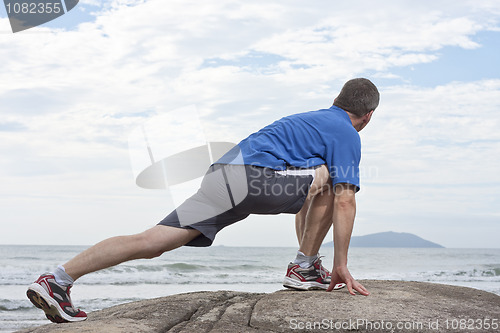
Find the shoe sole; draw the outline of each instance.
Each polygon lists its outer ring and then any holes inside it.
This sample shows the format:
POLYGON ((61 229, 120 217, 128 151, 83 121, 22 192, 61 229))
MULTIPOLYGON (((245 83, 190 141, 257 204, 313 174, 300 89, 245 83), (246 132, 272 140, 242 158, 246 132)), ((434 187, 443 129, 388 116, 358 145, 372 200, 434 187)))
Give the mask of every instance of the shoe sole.
POLYGON ((287 288, 298 290, 303 290, 307 291, 312 290, 326 290, 328 287, 328 285, 312 281, 310 282, 304 282, 300 281, 287 277, 284 278, 283 286, 287 288))
POLYGON ((63 311, 59 305, 47 292, 43 287, 36 283, 34 283, 28 287, 27 296, 34 306, 44 311, 46 316, 49 321, 56 323, 60 323, 75 322, 82 321, 87 319, 87 317, 73 317, 69 316, 63 311))
MULTIPOLYGON (((283 286, 287 288, 298 290, 308 291, 313 290, 324 290, 328 289, 329 285, 323 284, 321 284, 317 282, 303 282, 287 277, 284 278, 283 286)), ((338 283, 340 284, 336 284, 333 290, 343 289, 346 285, 343 283, 338 283)))

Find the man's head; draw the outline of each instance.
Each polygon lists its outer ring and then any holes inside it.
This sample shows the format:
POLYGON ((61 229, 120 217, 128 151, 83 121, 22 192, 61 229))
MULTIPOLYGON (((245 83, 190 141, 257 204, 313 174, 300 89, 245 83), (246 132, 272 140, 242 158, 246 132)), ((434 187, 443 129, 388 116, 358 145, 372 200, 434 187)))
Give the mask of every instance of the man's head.
POLYGON ((359 121, 361 126, 355 126, 358 131, 365 127, 371 118, 372 113, 378 107, 380 96, 377 88, 370 80, 363 78, 358 78, 347 81, 344 85, 340 93, 332 104, 348 112, 351 116, 351 121, 354 118, 359 121))
POLYGON ((373 110, 375 110, 379 103, 379 93, 375 85, 370 80, 363 78, 358 78, 347 81, 344 85, 340 93, 334 102, 334 105, 359 117, 363 116, 373 110))

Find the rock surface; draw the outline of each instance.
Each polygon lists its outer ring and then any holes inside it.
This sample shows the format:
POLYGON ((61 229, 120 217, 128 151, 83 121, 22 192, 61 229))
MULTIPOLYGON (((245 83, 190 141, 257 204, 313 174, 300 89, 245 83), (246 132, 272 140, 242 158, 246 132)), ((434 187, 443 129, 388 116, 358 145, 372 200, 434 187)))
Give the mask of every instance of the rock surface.
POLYGON ((391 332, 500 332, 500 296, 487 292, 469 288, 418 282, 384 281, 367 280, 362 282, 372 294, 367 297, 357 295, 352 297, 345 289, 329 293, 322 291, 305 292, 286 290, 266 294, 225 291, 188 293, 124 304, 91 313, 85 322, 66 324, 51 324, 21 331, 25 333, 90 333, 97 332, 116 333, 163 332, 254 332, 289 332, 322 331, 391 332))

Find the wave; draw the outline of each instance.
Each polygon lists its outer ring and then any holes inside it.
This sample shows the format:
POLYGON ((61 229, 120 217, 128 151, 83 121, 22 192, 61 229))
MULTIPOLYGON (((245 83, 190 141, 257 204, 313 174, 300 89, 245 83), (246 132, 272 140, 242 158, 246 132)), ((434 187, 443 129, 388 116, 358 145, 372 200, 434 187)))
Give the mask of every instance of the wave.
POLYGON ((23 311, 33 309, 33 307, 29 301, 21 301, 13 300, 4 299, 0 300, 0 311, 6 311, 10 312, 15 311, 23 311))
POLYGON ((95 276, 91 276, 83 278, 79 281, 79 285, 113 285, 117 286, 134 285, 183 285, 198 284, 202 283, 207 285, 212 284, 266 284, 281 283, 284 274, 263 275, 263 274, 256 275, 223 273, 224 274, 186 274, 173 273, 169 274, 156 276, 141 274, 123 274, 107 277, 104 281, 101 277, 95 276))
POLYGON ((39 257, 29 256, 12 256, 14 257, 4 258, 14 261, 24 260, 27 261, 42 261, 43 259, 39 257))
POLYGON ((439 271, 433 272, 430 276, 431 279, 441 279, 453 281, 481 281, 500 282, 500 267, 485 267, 487 268, 479 269, 475 268, 467 270, 445 271, 439 271))
POLYGON ((486 271, 485 270, 485 275, 488 276, 500 276, 500 267, 494 267, 490 269, 486 271))
POLYGON ((430 271, 408 272, 395 272, 363 273, 357 276, 361 279, 377 279, 400 280, 407 280, 435 282, 477 282, 500 283, 500 266, 487 266, 482 268, 459 269, 453 270, 440 270, 430 271))
POLYGON ((224 265, 209 265, 195 264, 178 262, 176 263, 157 265, 152 264, 148 265, 138 264, 140 265, 121 265, 102 271, 103 273, 108 272, 160 272, 164 271, 171 272, 193 272, 216 271, 255 271, 272 270, 276 269, 275 267, 258 265, 244 264, 237 265, 232 263, 224 265))
POLYGON ((275 279, 266 281, 261 280, 257 281, 253 280, 253 281, 230 280, 222 280, 224 279, 217 280, 213 280, 209 281, 205 279, 203 280, 175 280, 177 281, 170 280, 142 281, 136 280, 124 281, 117 281, 109 283, 101 283, 96 281, 81 283, 78 285, 98 285, 123 286, 146 285, 197 285, 201 284, 210 285, 248 285, 261 284, 259 285, 281 284, 284 280, 280 277, 279 279, 275 279))
MULTIPOLYGON (((197 284, 201 283, 210 284, 250 284, 261 283, 265 284, 280 283, 285 271, 281 268, 249 264, 237 265, 220 265, 216 266, 182 263, 178 262, 169 264, 153 265, 124 265, 101 271, 85 276, 79 280, 79 284, 92 285, 126 285, 149 284, 197 284)), ((500 282, 500 265, 489 265, 479 268, 461 269, 412 272, 361 272, 357 275, 359 279, 382 279, 411 280, 435 282, 487 282, 496 283, 500 282)), ((28 285, 33 282, 35 276, 0 276, 0 286, 28 285)))

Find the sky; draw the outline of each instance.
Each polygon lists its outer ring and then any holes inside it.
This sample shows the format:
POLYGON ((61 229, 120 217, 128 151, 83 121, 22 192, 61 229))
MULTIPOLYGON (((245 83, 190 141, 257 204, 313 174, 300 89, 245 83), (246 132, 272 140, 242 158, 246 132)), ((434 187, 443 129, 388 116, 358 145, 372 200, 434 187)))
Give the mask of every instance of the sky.
MULTIPOLYGON (((108 1, 82 0, 73 10, 55 20, 22 32, 13 34, 4 7, 0 8, 0 244, 73 244, 90 245, 110 236, 138 233, 156 224, 175 207, 172 191, 139 188, 136 184, 137 171, 129 138, 144 124, 164 124, 164 150, 175 149, 194 142, 192 131, 201 128, 201 140, 236 142, 285 115, 329 107, 345 81, 357 77, 367 77, 378 86, 382 99, 369 125, 362 132, 361 190, 357 195, 357 214, 353 236, 387 231, 408 232, 450 248, 496 248, 500 234, 500 63, 500 2, 491 0, 414 2, 409 0, 357 1, 270 1, 112 0, 108 1), (165 117, 190 116, 182 110, 195 110, 196 128, 186 129, 156 120, 165 117)), ((274 216, 253 216, 221 231, 213 245, 240 246, 296 246, 293 214, 274 216)))

